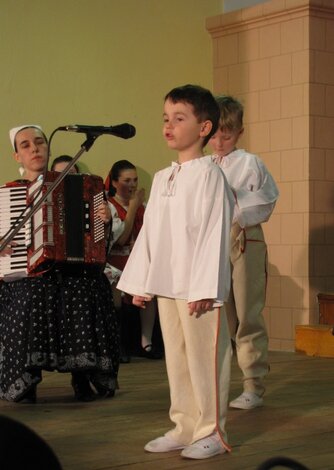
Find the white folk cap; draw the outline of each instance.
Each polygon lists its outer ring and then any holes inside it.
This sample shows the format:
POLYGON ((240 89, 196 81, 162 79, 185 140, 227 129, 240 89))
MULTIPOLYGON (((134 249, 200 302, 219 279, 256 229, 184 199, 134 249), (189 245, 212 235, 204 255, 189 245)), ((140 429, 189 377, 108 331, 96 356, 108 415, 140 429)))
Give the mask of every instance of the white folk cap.
POLYGON ((10 140, 13 148, 15 151, 15 138, 17 134, 17 133, 26 128, 36 128, 42 131, 43 132, 42 128, 38 125, 23 125, 21 126, 15 127, 11 129, 10 128, 9 134, 10 140))

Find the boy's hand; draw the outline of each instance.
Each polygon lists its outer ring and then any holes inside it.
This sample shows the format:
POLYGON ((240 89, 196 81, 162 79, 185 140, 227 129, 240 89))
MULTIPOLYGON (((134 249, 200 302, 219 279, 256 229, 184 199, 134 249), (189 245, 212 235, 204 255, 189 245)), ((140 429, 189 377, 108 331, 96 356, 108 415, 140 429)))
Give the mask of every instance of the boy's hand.
POLYGON ((198 318, 203 314, 210 310, 212 310, 213 304, 213 299, 203 299, 201 300, 192 302, 188 302, 189 314, 192 315, 196 312, 196 318, 198 318))
POLYGON ((146 307, 146 303, 152 300, 152 297, 148 296, 140 296, 135 295, 133 298, 132 303, 138 307, 145 309, 146 307))

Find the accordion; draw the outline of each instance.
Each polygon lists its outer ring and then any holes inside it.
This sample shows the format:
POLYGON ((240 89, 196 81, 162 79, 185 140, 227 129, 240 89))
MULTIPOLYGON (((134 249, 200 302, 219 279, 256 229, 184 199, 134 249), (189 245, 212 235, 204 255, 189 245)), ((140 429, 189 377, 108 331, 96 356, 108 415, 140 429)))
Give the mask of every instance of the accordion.
MULTIPOLYGON (((68 174, 61 182, 47 197, 41 206, 26 224, 16 235, 13 240, 12 255, 0 257, 0 278, 11 280, 22 277, 37 275, 48 269, 56 263, 65 263, 103 266, 106 259, 105 228, 104 223, 97 215, 97 210, 104 199, 104 187, 102 178, 94 175, 74 174, 68 174)), ((45 180, 38 180, 30 185, 12 184, 0 188, 0 233, 2 237, 15 222, 27 205, 36 203, 47 191, 50 186, 60 175, 56 172, 47 172, 45 180)))

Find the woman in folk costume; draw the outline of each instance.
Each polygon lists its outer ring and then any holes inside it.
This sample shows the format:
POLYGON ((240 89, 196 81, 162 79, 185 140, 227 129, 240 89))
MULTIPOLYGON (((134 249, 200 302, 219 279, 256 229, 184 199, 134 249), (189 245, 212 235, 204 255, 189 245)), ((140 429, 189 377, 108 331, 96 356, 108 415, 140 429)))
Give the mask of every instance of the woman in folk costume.
MULTIPOLYGON (((15 402, 26 401, 34 403, 36 399, 36 386, 42 379, 42 370, 54 370, 72 373, 72 384, 76 399, 83 401, 92 401, 96 395, 90 384, 94 385, 96 392, 103 397, 113 396, 117 387, 117 378, 119 358, 118 329, 109 282, 99 267, 91 265, 64 263, 38 275, 7 282, 1 281, 0 296, 0 398, 15 402)), ((14 158, 21 166, 24 179, 19 181, 28 185, 39 177, 43 172, 47 163, 48 141, 39 125, 27 125, 10 129, 10 139, 14 149, 14 158)), ((110 220, 110 212, 105 202, 98 209, 99 217, 107 224, 110 220)))

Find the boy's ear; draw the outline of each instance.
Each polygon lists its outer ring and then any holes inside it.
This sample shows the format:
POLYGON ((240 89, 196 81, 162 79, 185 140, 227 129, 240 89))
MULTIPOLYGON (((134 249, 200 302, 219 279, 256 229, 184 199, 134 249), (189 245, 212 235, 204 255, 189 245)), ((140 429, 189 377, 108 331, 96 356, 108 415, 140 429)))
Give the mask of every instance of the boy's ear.
POLYGON ((212 122, 209 120, 205 120, 207 121, 202 122, 201 126, 200 135, 202 137, 206 137, 211 132, 212 128, 212 122))

